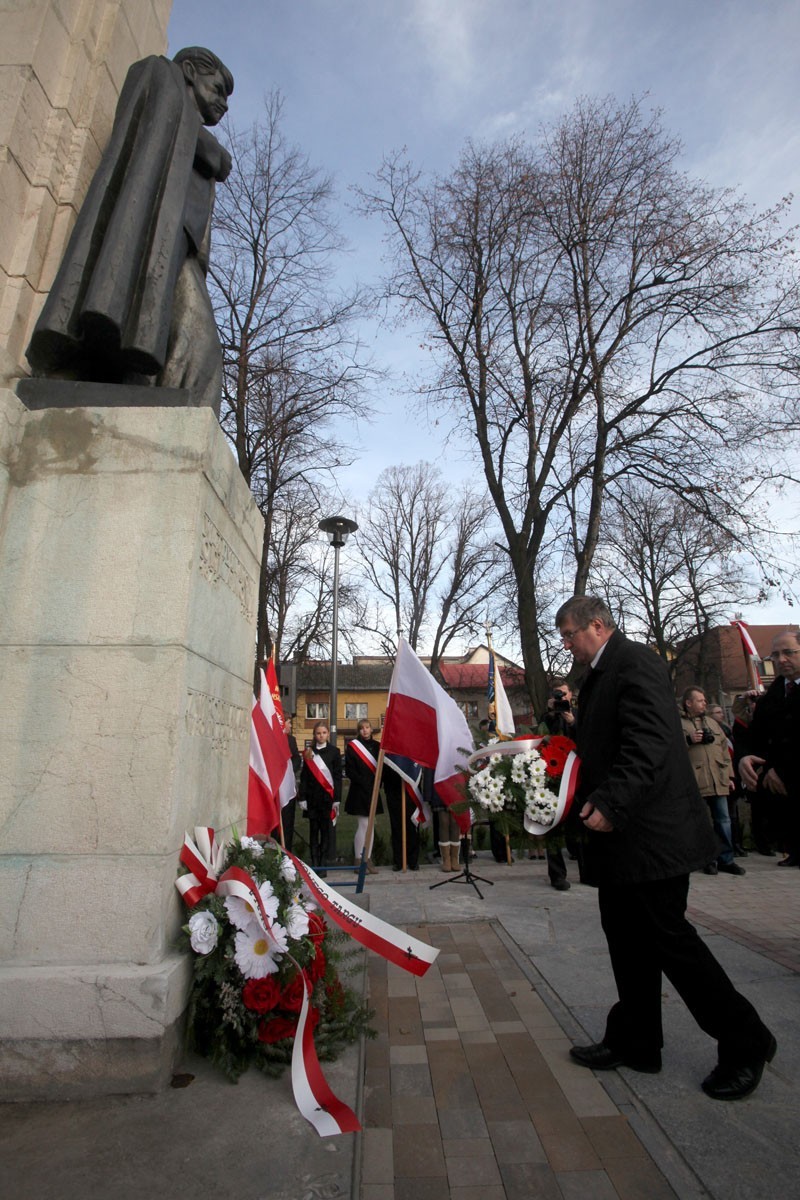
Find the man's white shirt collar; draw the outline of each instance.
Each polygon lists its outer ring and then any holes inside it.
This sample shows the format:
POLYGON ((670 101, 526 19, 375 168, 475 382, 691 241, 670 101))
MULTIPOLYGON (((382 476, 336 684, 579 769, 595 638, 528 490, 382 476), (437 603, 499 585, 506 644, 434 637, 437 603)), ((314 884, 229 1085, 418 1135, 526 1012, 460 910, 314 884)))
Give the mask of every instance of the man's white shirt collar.
POLYGON ((595 669, 608 643, 609 638, 607 641, 603 643, 592 660, 590 665, 591 669, 595 669))

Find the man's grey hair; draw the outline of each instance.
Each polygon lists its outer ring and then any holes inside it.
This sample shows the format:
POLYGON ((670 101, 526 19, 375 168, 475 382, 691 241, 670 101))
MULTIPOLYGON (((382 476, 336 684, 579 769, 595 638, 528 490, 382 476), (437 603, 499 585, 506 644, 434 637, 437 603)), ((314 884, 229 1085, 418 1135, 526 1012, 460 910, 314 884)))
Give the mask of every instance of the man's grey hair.
POLYGON ((585 628, 592 620, 599 619, 605 627, 612 630, 616 628, 616 624, 607 606, 599 597, 591 596, 573 596, 562 605, 556 614, 555 621, 556 628, 560 628, 568 619, 572 619, 578 627, 585 628))
POLYGON ((780 631, 773 639, 774 643, 775 638, 787 635, 793 636, 799 647, 800 645, 800 628, 789 628, 780 631))

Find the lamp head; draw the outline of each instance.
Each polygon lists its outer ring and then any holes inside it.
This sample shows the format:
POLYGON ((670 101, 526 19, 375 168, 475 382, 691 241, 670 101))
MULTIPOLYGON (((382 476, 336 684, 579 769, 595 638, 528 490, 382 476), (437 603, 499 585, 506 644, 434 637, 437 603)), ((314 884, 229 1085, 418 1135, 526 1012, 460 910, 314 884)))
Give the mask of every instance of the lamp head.
POLYGON ((358 530, 357 522, 342 516, 337 516, 324 519, 318 523, 318 529, 327 534, 331 545, 335 547, 342 547, 350 534, 358 530))

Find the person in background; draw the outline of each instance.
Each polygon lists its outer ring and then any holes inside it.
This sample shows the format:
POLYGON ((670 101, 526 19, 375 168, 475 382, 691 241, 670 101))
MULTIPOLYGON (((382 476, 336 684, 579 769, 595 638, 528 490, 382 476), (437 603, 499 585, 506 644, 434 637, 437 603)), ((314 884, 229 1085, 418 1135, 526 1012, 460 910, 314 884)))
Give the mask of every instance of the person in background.
MULTIPOLYGON (((294 832, 297 802, 295 797, 282 808, 282 818, 285 848, 291 852, 293 848, 294 832)), ((297 782, 302 763, 301 757, 296 739, 293 734, 292 718, 287 718, 284 722, 284 728, 289 746, 293 771, 297 782)))
MULTIPOLYGON (((731 838, 735 857, 748 857, 748 852, 744 847, 744 837, 739 812, 740 791, 735 769, 727 797, 728 810, 731 827, 731 838)), ((719 724, 726 738, 730 755, 733 762, 734 753, 732 726, 728 723, 725 712, 720 704, 709 704, 707 708, 707 715, 719 724)))
MULTIPOLYGON (((582 831, 574 809, 560 829, 546 836, 544 841, 546 862, 550 886, 559 891, 570 890, 571 885, 567 877, 567 867, 562 846, 564 843, 570 858, 580 864, 582 831)), ((540 719, 539 732, 554 736, 564 736, 574 740, 576 729, 576 710, 572 688, 566 680, 556 678, 553 682, 546 710, 540 719)))
POLYGON ((759 791, 746 788, 739 770, 740 759, 747 753, 747 745, 749 726, 752 719, 758 693, 748 692, 735 696, 733 704, 733 714, 732 739, 734 750, 734 767, 740 790, 750 807, 750 832, 757 853, 763 856, 775 857, 774 847, 776 840, 773 827, 772 799, 770 793, 764 790, 759 791))
POLYGON ((733 776, 732 761, 725 733, 715 720, 707 715, 707 700, 701 688, 691 685, 683 694, 681 723, 690 759, 699 789, 707 804, 715 832, 722 846, 715 858, 705 865, 704 872, 710 874, 724 873, 740 876, 746 873, 734 860, 734 850, 728 804, 728 795, 733 776))
MULTIPOLYGON (((311 866, 315 868, 323 867, 328 861, 334 817, 338 817, 342 786, 342 758, 338 749, 329 743, 329 728, 326 720, 316 721, 313 730, 313 745, 304 751, 299 787, 299 806, 310 822, 309 843, 311 866)), ((319 874, 324 877, 328 872, 320 869, 319 874)))
POLYGON ((800 866, 800 713, 800 630, 789 629, 774 637, 771 656, 777 676, 764 695, 758 699, 745 739, 746 751, 739 763, 740 776, 745 786, 761 794, 768 793, 774 807, 776 824, 785 857, 776 865, 783 867, 800 866))
MULTIPOLYGON (((369 719, 361 719, 357 725, 357 737, 347 744, 345 755, 345 773, 349 781, 349 789, 345 805, 345 812, 358 818, 354 839, 354 860, 356 866, 360 866, 366 840, 375 773, 368 760, 373 759, 376 765, 380 749, 379 743, 372 736, 372 727, 369 719)), ((371 861, 372 847, 371 843, 366 849, 366 864, 368 873, 377 873, 377 869, 371 861)), ((376 813, 383 813, 382 802, 378 796, 376 813)))

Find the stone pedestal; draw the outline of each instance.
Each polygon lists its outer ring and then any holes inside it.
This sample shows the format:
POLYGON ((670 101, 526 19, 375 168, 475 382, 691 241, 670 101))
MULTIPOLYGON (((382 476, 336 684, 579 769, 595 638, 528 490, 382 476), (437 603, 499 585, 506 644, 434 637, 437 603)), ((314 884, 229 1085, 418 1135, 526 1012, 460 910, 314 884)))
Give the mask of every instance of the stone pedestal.
POLYGON ((174 882, 183 834, 195 824, 244 825, 256 606, 263 523, 216 420, 209 409, 87 407, 28 411, 11 392, 0 392, 0 746, 0 1037, 0 1076, 7 1099, 156 1089, 169 1074, 188 981, 189 961, 174 948, 184 915, 174 882))

